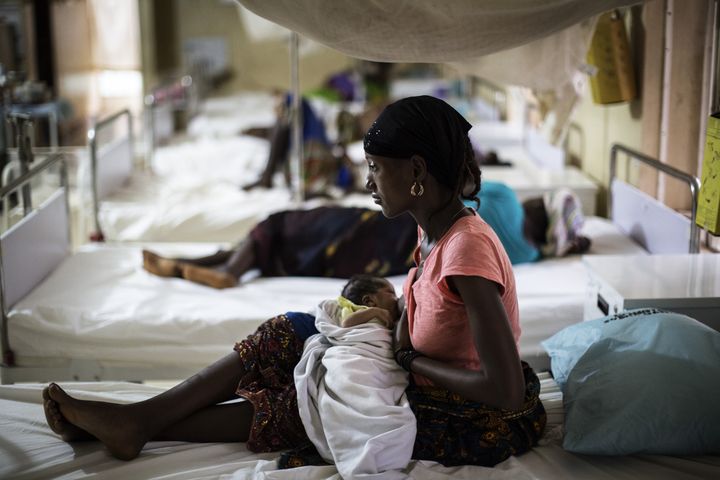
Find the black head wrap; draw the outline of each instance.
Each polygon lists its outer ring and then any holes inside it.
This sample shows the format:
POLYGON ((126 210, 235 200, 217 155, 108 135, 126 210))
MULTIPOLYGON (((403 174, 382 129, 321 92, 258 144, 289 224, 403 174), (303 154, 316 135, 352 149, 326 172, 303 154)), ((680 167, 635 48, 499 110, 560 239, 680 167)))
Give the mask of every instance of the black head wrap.
POLYGON ((364 149, 368 154, 392 158, 408 158, 416 154, 424 157, 429 172, 441 183, 451 188, 455 188, 458 178, 458 173, 465 160, 466 138, 471 126, 456 110, 442 100, 429 96, 408 97, 397 101, 385 108, 364 137, 364 149))

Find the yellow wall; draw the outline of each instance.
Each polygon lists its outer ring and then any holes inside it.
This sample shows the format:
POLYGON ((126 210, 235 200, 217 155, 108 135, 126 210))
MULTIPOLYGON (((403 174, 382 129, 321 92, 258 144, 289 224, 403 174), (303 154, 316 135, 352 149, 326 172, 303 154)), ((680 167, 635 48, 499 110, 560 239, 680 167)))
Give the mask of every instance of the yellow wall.
POLYGON ((577 154, 581 161, 580 168, 584 171, 600 185, 599 213, 605 215, 606 188, 608 184, 609 174, 609 163, 610 149, 613 143, 620 143, 637 150, 641 150, 642 136, 642 120, 640 116, 634 116, 632 112, 635 106, 629 102, 613 105, 598 105, 593 102, 589 90, 581 101, 573 115, 572 121, 580 127, 581 135, 571 131, 569 140, 569 151, 577 154))
MULTIPOLYGON (((233 78, 221 88, 218 94, 224 94, 236 91, 279 88, 289 89, 290 81, 290 65, 288 44, 283 41, 271 41, 252 44, 246 33, 236 4, 216 1, 176 0, 177 16, 180 46, 187 37, 220 36, 227 40, 229 62, 233 71, 233 78)), ((336 72, 350 65, 351 61, 347 56, 326 47, 319 46, 317 50, 301 57, 300 66, 300 75, 301 89, 305 90, 319 86, 330 73, 336 72)))
MULTIPOLYGON (((594 103, 589 80, 584 93, 570 119, 573 126, 568 132, 567 151, 571 157, 577 157, 580 162, 580 168, 599 185, 598 214, 606 215, 606 203, 609 180, 609 165, 610 149, 614 143, 619 143, 638 151, 643 151, 643 99, 639 97, 643 92, 641 75, 643 60, 640 50, 642 43, 638 38, 643 29, 638 27, 642 11, 640 7, 624 10, 626 28, 631 51, 638 94, 638 99, 614 104, 602 105, 594 103)), ((637 163, 633 163, 627 173, 628 179, 631 183, 636 184, 639 170, 637 163)), ((623 159, 619 159, 617 174, 625 179, 625 165, 623 159)))

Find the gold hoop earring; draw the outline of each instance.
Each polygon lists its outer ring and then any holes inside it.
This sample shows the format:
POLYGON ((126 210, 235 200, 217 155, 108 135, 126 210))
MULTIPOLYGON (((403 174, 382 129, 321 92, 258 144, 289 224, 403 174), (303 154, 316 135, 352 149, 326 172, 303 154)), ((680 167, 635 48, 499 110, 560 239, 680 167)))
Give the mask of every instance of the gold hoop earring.
POLYGON ((423 195, 424 193, 424 188, 422 184, 415 181, 411 187, 410 192, 411 195, 415 197, 419 197, 423 195))

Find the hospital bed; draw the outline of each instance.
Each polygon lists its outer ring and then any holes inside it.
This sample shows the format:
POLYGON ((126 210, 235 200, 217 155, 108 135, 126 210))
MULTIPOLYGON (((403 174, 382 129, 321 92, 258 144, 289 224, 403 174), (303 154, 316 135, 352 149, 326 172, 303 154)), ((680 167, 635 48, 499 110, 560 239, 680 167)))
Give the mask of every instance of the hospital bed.
POLYGON ((577 167, 565 164, 565 151, 548 143, 538 132, 514 123, 485 121, 475 123, 469 133, 472 143, 485 152, 495 151, 501 161, 509 163, 509 166, 482 165, 483 178, 507 184, 514 190, 520 201, 541 196, 545 193, 563 187, 570 188, 580 198, 584 215, 595 215, 597 211, 598 185, 577 167))
MULTIPOLYGON (((139 248, 127 246, 90 245, 69 256, 67 234, 61 225, 66 207, 63 189, 1 238, 3 326, 3 383, 24 381, 73 380, 62 384, 73 396, 123 403, 140 400, 161 392, 162 388, 141 384, 106 381, 110 379, 182 379, 230 351, 233 342, 253 330, 262 320, 286 310, 310 310, 320 299, 336 296, 344 280, 325 278, 246 278, 244 286, 218 291, 180 280, 154 277, 141 270, 139 248), (105 380, 82 384, 76 380, 105 380), (48 230, 40 230, 47 221, 52 224, 48 230)), ((241 443, 190 444, 179 442, 150 442, 138 459, 125 463, 111 458, 97 442, 68 445, 51 432, 45 422, 41 404, 42 384, 0 385, 0 476, 16 478, 81 477, 91 472, 106 478, 214 478, 226 475, 235 478, 338 478, 333 466, 312 466, 300 470, 276 471, 277 454, 253 454, 241 443)), ((547 373, 541 373, 541 399, 548 413, 548 427, 540 445, 527 454, 511 458, 492 469, 469 466, 446 468, 431 462, 412 462, 409 468, 412 478, 583 478, 592 479, 619 478, 631 471, 633 478, 713 478, 720 473, 720 456, 682 457, 647 455, 604 457, 573 454, 562 449, 563 394, 547 373)), ((516 267, 523 339, 520 346, 522 356, 530 360, 536 342, 581 319, 586 275, 578 258, 565 258, 516 267)), ((622 226, 592 218, 588 225, 594 252, 647 254, 623 233, 622 226)), ((166 254, 204 254, 210 245, 164 245, 166 254)), ((8 187, 18 189, 27 178, 64 160, 58 156, 46 160, 8 187)), ((613 212, 622 217, 623 195, 613 199, 613 212)), ((649 197, 636 196, 632 202, 646 201, 645 213, 654 209, 649 197)), ((682 249, 686 250, 692 234, 682 236, 682 249)), ((637 192, 618 181, 613 188, 637 192)), ((629 230, 641 231, 645 228, 641 221, 629 230)), ((397 289, 404 278, 392 277, 397 289)))
MULTIPOLYGON (((244 443, 217 443, 149 442, 136 460, 129 462, 113 459, 98 442, 66 443, 50 430, 45 421, 41 401, 42 383, 13 386, 0 386, 0 443, 0 477, 23 479, 60 478, 83 478, 91 474, 108 479, 144 478, 149 479, 168 479, 227 478, 252 480, 260 478, 286 479, 335 480, 339 478, 333 466, 311 466, 287 470, 278 470, 276 464, 279 453, 254 454, 247 449, 244 443)), ((717 478, 720 473, 720 456, 699 456, 691 457, 651 455, 605 456, 577 455, 564 450, 561 445, 563 417, 562 394, 548 374, 540 374, 541 382, 540 398, 548 414, 548 426, 539 446, 527 453, 507 460, 492 468, 470 466, 444 467, 433 462, 412 461, 408 468, 410 477, 418 479, 472 479, 553 480, 561 478, 581 478, 585 480, 603 480, 613 478, 632 478, 636 480, 717 478)), ((164 391, 160 387, 122 382, 62 383, 70 394, 84 399, 127 403, 145 399, 164 391)))
MULTIPOLYGON (((182 280, 154 277, 141 268, 141 245, 97 244, 83 246, 72 255, 68 253, 63 210, 67 198, 65 189, 59 189, 55 196, 1 237, 4 318, 3 331, 4 350, 10 360, 2 370, 3 383, 49 379, 114 380, 176 379, 185 377, 229 351, 231 344, 254 330, 263 320, 286 311, 309 311, 322 299, 335 297, 344 283, 343 279, 295 277, 245 279, 239 287, 219 291, 182 280), (26 266, 41 264, 38 252, 55 252, 42 270, 34 273, 26 266)), ((564 327, 581 320, 588 277, 579 256, 575 256, 515 266, 522 334, 520 345, 521 355, 540 369, 548 364, 539 342, 564 327)), ((682 231, 672 245, 645 244, 650 253, 687 250, 698 242, 690 235, 690 222, 632 187, 614 178, 613 222, 597 218, 588 219, 585 233, 594 241, 590 254, 647 254, 646 250, 630 238, 634 233, 641 241, 653 225, 669 225, 675 219, 682 231), (643 206, 640 220, 625 217, 624 203, 643 206), (660 216, 656 218, 647 213, 656 211, 660 216)), ((177 256, 198 256, 214 252, 215 244, 143 244, 163 254, 177 256)), ((403 276, 391 278, 399 292, 403 276)), ((4 195, 19 186, 18 181, 2 190, 4 195)), ((52 162, 62 162, 62 157, 53 157, 52 162)))
MULTIPOLYGON (((282 179, 276 178, 275 187, 269 189, 257 188, 246 192, 240 186, 255 182, 266 165, 270 147, 268 140, 247 135, 219 135, 202 134, 193 138, 189 135, 180 135, 167 144, 153 148, 150 170, 133 168, 132 149, 111 151, 99 143, 90 146, 96 168, 89 170, 93 178, 87 184, 102 185, 109 181, 114 185, 93 197, 94 223, 106 241, 125 242, 211 242, 227 244, 239 241, 259 222, 273 212, 294 208, 308 208, 329 202, 349 206, 373 206, 369 195, 352 195, 336 200, 317 200, 300 203, 295 200, 282 179), (124 165, 122 172, 116 172, 118 165, 124 165)), ((251 112, 263 109, 264 99, 253 94, 235 96, 237 109, 227 107, 226 100, 216 103, 211 99, 201 104, 201 111, 223 118, 229 112, 239 115, 236 126, 246 114, 254 122, 263 120, 251 112)), ((110 138, 109 144, 133 144, 132 132, 126 128, 122 135, 110 138)), ((113 123, 124 121, 118 113, 100 122, 94 129, 113 130, 113 123)), ((326 105, 325 109, 330 116, 336 109, 326 105)), ((88 137, 98 136, 91 130, 88 137)))
POLYGON ((153 149, 150 168, 136 168, 132 146, 135 142, 131 126, 118 131, 117 126, 131 120, 128 111, 116 113, 94 125, 88 132, 91 161, 82 181, 89 203, 96 234, 95 239, 103 238, 107 241, 159 241, 164 242, 187 241, 207 241, 225 243, 238 241, 261 219, 271 212, 291 205, 291 197, 287 189, 278 188, 245 192, 239 187, 255 179, 267 161, 269 146, 267 140, 246 136, 239 136, 222 139, 204 138, 188 141, 176 141, 153 149))
MULTIPOLYGON (((612 222, 596 217, 587 217, 582 232, 593 241, 587 255, 632 255, 694 253, 699 252, 699 229, 695 222, 699 188, 698 179, 643 154, 616 143, 610 150, 610 190, 608 196, 608 209, 612 222), (617 177, 618 161, 621 157, 626 157, 626 168, 637 161, 677 179, 687 185, 692 206, 690 217, 675 211, 626 182, 617 177)), ((589 279, 586 267, 578 255, 559 258, 546 259, 536 263, 516 265, 514 270, 518 284, 518 295, 522 332, 520 347, 526 359, 537 368, 549 368, 549 360, 540 342, 565 327, 583 318, 583 310, 589 279)))
MULTIPOLYGON (((577 167, 564 164, 564 151, 549 144, 536 133, 527 133, 519 126, 512 123, 492 121, 481 121, 475 123, 469 134, 474 145, 481 146, 483 151, 495 151, 501 160, 509 162, 510 166, 481 165, 482 179, 504 183, 513 189, 520 201, 538 197, 562 187, 570 188, 579 198, 585 215, 591 216, 597 214, 597 203, 598 185, 577 167)), ((348 147, 348 155, 359 168, 366 162, 362 142, 355 142, 348 147)))

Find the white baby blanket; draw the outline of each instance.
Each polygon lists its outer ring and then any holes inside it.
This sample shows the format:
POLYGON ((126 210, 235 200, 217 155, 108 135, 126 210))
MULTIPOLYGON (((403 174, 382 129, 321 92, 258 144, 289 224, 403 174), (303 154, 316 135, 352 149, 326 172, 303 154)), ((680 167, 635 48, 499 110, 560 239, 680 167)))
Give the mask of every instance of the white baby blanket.
POLYGON ((373 322, 349 328, 339 327, 340 308, 336 300, 329 300, 321 303, 316 310, 316 327, 320 333, 308 338, 303 355, 294 372, 300 415, 309 437, 325 461, 334 462, 343 479, 366 478, 396 479, 409 477, 403 472, 410 460, 416 433, 416 421, 404 392, 408 382, 407 373, 398 366, 392 355, 390 330, 373 322))

